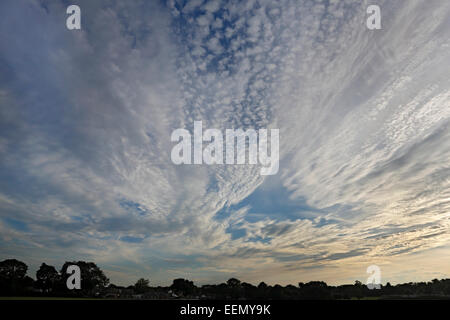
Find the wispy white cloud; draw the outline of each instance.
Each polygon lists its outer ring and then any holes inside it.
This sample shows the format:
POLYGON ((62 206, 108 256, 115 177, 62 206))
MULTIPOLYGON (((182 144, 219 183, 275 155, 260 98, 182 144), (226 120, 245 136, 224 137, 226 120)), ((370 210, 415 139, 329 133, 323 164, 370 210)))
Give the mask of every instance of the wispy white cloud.
POLYGON ((33 261, 81 258, 98 261, 123 280, 132 272, 150 273, 163 281, 184 273, 203 281, 219 279, 235 273, 249 279, 269 277, 271 281, 293 282, 301 269, 318 276, 346 266, 351 270, 393 257, 443 246, 448 242, 449 178, 449 128, 450 104, 448 21, 450 6, 442 1, 401 1, 397 2, 377 1, 382 8, 383 30, 372 31, 365 28, 365 2, 357 1, 200 1, 157 3, 136 0, 131 3, 81 1, 83 31, 69 32, 61 22, 62 2, 6 1, 0 5, 1 78, 0 103, 0 225, 1 256, 33 257, 33 261), (255 166, 174 166, 170 161, 170 134, 174 128, 191 127, 196 119, 209 128, 280 128, 281 158, 279 177, 264 181, 255 166), (244 207, 241 201, 264 188, 289 195, 277 213, 257 212, 258 196, 244 207), (27 226, 27 232, 8 225, 7 218, 13 218, 27 226))

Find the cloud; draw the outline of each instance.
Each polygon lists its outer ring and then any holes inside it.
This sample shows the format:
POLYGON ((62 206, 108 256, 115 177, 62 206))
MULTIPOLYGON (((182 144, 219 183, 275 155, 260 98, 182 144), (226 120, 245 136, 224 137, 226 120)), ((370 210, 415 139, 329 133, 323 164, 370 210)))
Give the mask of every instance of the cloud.
MULTIPOLYGON (((363 270, 371 264, 444 246, 448 240, 449 129, 450 105, 448 21, 450 6, 432 0, 426 5, 418 1, 377 1, 382 8, 383 30, 372 31, 365 28, 365 1, 245 1, 200 1, 157 3, 138 1, 131 3, 81 1, 82 31, 69 31, 64 27, 64 2, 3 1, 0 7, 0 178, 0 256, 18 256, 31 263, 79 259, 94 260, 107 267, 118 282, 128 280, 131 274, 148 273, 163 281, 184 273, 204 282, 235 274, 251 280, 266 276, 272 281, 297 282, 295 270, 309 270, 309 275, 328 277, 336 269, 363 270), (176 166, 170 162, 170 133, 177 128, 192 129, 194 120, 201 120, 207 128, 280 128, 281 158, 279 176, 264 179, 256 166, 176 166)), ((350 278, 349 270, 340 279, 350 278)))

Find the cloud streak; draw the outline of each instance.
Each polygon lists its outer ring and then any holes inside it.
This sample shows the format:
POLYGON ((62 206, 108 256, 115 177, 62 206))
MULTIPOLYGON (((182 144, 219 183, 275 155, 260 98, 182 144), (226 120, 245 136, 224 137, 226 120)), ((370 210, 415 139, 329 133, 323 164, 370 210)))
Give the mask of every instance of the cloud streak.
MULTIPOLYGON (((343 282, 375 262, 389 266, 389 262, 447 246, 449 235, 450 82, 449 5, 443 1, 398 1, 376 1, 382 9, 382 30, 372 31, 365 27, 367 1, 235 1, 101 2, 82 1, 82 31, 69 31, 65 27, 63 2, 5 1, 0 5, 0 205, 0 256, 18 256, 34 265, 43 260, 61 264, 65 260, 83 259, 99 261, 120 284, 141 273, 164 283, 175 276, 191 277, 197 281, 220 281, 233 274, 246 279, 288 283, 322 275, 333 283, 343 282), (280 128, 280 171, 276 177, 262 178, 256 165, 175 166, 170 160, 170 133, 177 128, 191 129, 196 119, 209 128, 280 128)), ((400 265, 393 263, 392 280, 399 279, 400 265)))

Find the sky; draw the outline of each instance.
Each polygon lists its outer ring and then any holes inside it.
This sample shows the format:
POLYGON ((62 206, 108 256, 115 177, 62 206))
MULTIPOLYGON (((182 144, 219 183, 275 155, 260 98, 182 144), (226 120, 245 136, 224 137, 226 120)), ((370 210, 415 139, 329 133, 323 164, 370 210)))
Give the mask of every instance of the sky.
POLYGON ((367 280, 367 266, 378 265, 382 284, 450 278, 450 2, 446 0, 354 0, 142 1, 76 1, 4 0, 0 2, 0 260, 14 258, 27 262, 32 277, 42 261, 60 268, 65 261, 81 260, 97 262, 114 284, 130 285, 143 276, 153 285, 169 285, 174 278, 192 279, 195 284, 220 283, 232 276, 251 283, 285 284, 321 280, 333 285, 367 280), (192 129, 194 121, 202 121, 204 128, 279 129, 280 159, 277 175, 261 176, 258 165, 174 165, 171 160, 171 133, 178 128, 192 129), (71 3, 81 7, 81 30, 66 29, 66 9, 71 3), (381 30, 368 30, 366 7, 375 4, 381 8, 381 30))

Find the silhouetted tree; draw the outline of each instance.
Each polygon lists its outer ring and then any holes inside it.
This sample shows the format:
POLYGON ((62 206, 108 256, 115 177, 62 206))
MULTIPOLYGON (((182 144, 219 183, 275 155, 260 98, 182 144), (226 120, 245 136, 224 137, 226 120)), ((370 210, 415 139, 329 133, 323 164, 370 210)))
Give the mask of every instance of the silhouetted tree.
POLYGON ((33 287, 42 289, 45 294, 73 296, 86 296, 126 298, 132 298, 134 293, 149 293, 148 297, 156 299, 167 299, 172 297, 170 290, 185 297, 205 299, 347 299, 367 297, 399 298, 448 298, 450 294, 450 279, 434 279, 428 282, 413 282, 395 285, 388 283, 376 290, 371 290, 360 281, 356 280, 354 284, 335 286, 328 286, 324 281, 312 281, 307 283, 299 282, 298 287, 291 285, 282 286, 278 284, 270 286, 262 281, 257 287, 249 283, 243 282, 235 278, 231 278, 225 283, 210 285, 204 285, 200 288, 196 287, 193 282, 182 278, 175 279, 170 287, 164 287, 150 288, 148 279, 141 278, 135 284, 125 288, 111 285, 107 287, 109 280, 95 263, 82 261, 74 262, 66 262, 61 269, 60 275, 53 266, 42 263, 36 274, 37 282, 26 275, 28 268, 26 264, 15 259, 9 259, 0 262, 0 295, 34 295, 33 287), (81 290, 68 290, 66 286, 68 275, 66 271, 69 265, 79 265, 81 273, 81 290))
POLYGON ((270 297, 274 299, 283 299, 284 295, 284 291, 282 286, 278 284, 275 284, 270 290, 270 297))
POLYGON ((36 282, 37 287, 45 292, 52 292, 55 288, 59 280, 60 280, 60 276, 55 267, 42 263, 42 264, 36 274, 37 284, 36 282))
POLYGON ((18 260, 14 259, 8 259, 0 262, 0 290, 1 294, 15 294, 20 293, 24 291, 26 287, 30 286, 33 280, 25 275, 28 268, 26 264, 18 260))
POLYGON ((229 296, 234 299, 238 299, 238 298, 242 297, 243 293, 244 293, 242 288, 241 281, 235 278, 230 278, 227 282, 229 296))
POLYGON ((262 299, 263 299, 267 296, 268 290, 268 285, 264 282, 260 282, 257 287, 258 291, 257 292, 257 298, 262 299))
POLYGON ((228 286, 233 288, 238 287, 240 286, 241 282, 241 281, 235 278, 230 278, 227 282, 227 284, 228 286))
POLYGON ((264 282, 260 282, 258 286, 258 289, 266 289, 267 288, 267 284, 264 282))
POLYGON ((26 264, 18 260, 14 259, 6 259, 8 260, 1 261, 0 264, 0 277, 1 277, 9 279, 14 279, 18 280, 24 278, 26 274, 28 268, 26 264))
POLYGON ((196 289, 196 287, 192 281, 187 280, 181 278, 173 280, 173 283, 170 288, 176 292, 178 293, 182 293, 184 295, 190 295, 194 293, 196 289))
POLYGON ((305 284, 301 283, 299 283, 300 291, 300 295, 302 298, 309 299, 329 299, 331 298, 331 294, 329 289, 326 283, 322 281, 312 281, 305 284))
POLYGON ((144 293, 148 291, 150 287, 149 286, 149 280, 147 279, 142 278, 138 280, 134 286, 135 292, 139 294, 140 294, 144 293))
POLYGON ((96 295, 104 290, 109 283, 109 279, 105 275, 101 269, 93 262, 78 261, 76 262, 65 262, 61 270, 61 283, 63 287, 66 287, 66 281, 70 275, 66 273, 69 265, 76 265, 80 267, 81 275, 81 290, 71 290, 72 294, 92 295, 96 295))

